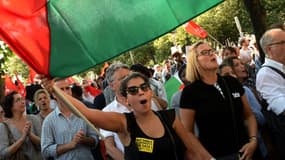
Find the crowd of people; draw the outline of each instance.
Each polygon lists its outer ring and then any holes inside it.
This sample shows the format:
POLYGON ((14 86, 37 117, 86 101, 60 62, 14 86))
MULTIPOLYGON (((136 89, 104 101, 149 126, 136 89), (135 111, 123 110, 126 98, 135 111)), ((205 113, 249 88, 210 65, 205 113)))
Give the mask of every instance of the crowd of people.
POLYGON ((46 159, 51 160, 82 159, 99 160, 103 157, 114 160, 157 160, 161 159, 166 160, 196 159, 207 160, 221 159, 226 160, 272 160, 285 159, 283 148, 285 141, 285 128, 284 124, 285 100, 285 31, 283 26, 278 26, 265 32, 260 41, 262 49, 266 56, 265 63, 261 65, 259 52, 255 41, 244 37, 239 40, 240 47, 228 46, 224 48, 220 55, 205 41, 199 41, 192 44, 186 56, 179 51, 175 51, 171 54, 171 58, 164 61, 161 65, 157 64, 151 69, 141 64, 128 65, 120 63, 113 63, 107 69, 104 75, 91 82, 85 79, 80 83, 70 83, 66 78, 56 78, 52 79, 39 75, 40 82, 27 87, 27 96, 23 97, 20 93, 13 91, 6 95, 0 107, 0 160, 14 158, 20 155, 26 159, 37 160, 46 159), (168 100, 167 91, 164 86, 170 78, 175 77, 177 73, 182 83, 180 89, 172 95, 171 104, 168 100), (100 139, 98 132, 93 130, 84 119, 73 112, 65 101, 55 93, 54 86, 58 88, 60 93, 75 107, 97 128, 104 139, 100 139), (100 141, 104 140, 106 154, 97 153, 100 141))

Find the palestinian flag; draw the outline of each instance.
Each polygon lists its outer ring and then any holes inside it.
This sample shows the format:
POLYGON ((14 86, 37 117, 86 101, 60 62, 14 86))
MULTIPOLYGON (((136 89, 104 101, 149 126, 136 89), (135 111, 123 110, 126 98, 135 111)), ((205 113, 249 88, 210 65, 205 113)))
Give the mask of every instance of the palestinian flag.
POLYGON ((201 1, 193 0, 116 0, 112 1, 106 0, 0 0, 0 38, 8 44, 10 48, 38 73, 58 77, 66 77, 86 70, 96 65, 104 62, 118 55, 154 39, 164 34, 222 2, 224 0, 203 0, 201 1))

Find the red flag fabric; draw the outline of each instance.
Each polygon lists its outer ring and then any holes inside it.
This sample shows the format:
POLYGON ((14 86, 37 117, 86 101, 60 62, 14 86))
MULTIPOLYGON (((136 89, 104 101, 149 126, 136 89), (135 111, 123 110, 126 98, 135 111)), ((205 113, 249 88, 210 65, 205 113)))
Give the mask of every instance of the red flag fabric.
POLYGON ((13 82, 10 76, 6 75, 5 76, 5 95, 6 95, 12 91, 16 91, 19 89, 17 87, 13 82))
POLYGON ((206 31, 201 27, 193 21, 190 21, 186 24, 185 29, 188 33, 189 33, 204 39, 204 37, 205 39, 208 35, 207 31, 206 31))
POLYGON ((30 67, 29 78, 27 84, 33 84, 34 83, 34 79, 37 74, 37 73, 34 69, 30 67))
POLYGON ((30 0, 26 1, 12 0, 7 1, 0 1, 0 39, 4 40, 14 52, 38 73, 42 73, 48 75, 49 58, 50 46, 50 35, 47 18, 46 6, 47 0, 30 0))
POLYGON ((89 85, 90 86, 86 86, 85 88, 85 92, 89 92, 91 95, 95 97, 101 93, 102 91, 93 87, 89 85))
POLYGON ((24 98, 26 95, 26 90, 24 84, 22 83, 18 77, 18 75, 16 75, 17 87, 17 92, 20 93, 24 98))

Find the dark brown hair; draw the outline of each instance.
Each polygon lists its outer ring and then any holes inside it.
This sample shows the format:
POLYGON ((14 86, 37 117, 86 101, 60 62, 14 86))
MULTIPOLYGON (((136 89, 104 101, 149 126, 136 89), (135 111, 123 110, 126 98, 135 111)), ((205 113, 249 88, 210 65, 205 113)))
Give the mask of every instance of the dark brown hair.
POLYGON ((14 95, 18 94, 19 93, 15 91, 13 91, 11 92, 5 96, 3 104, 3 106, 2 106, 5 113, 4 117, 5 116, 7 118, 12 118, 13 116, 12 109, 14 101, 14 95))

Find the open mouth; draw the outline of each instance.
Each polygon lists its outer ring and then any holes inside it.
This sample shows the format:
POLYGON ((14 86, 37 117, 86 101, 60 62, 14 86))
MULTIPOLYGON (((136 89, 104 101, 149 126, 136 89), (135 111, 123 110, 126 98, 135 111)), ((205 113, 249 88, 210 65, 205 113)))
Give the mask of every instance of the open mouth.
POLYGON ((147 100, 142 100, 141 99, 140 104, 146 104, 147 102, 147 100))

